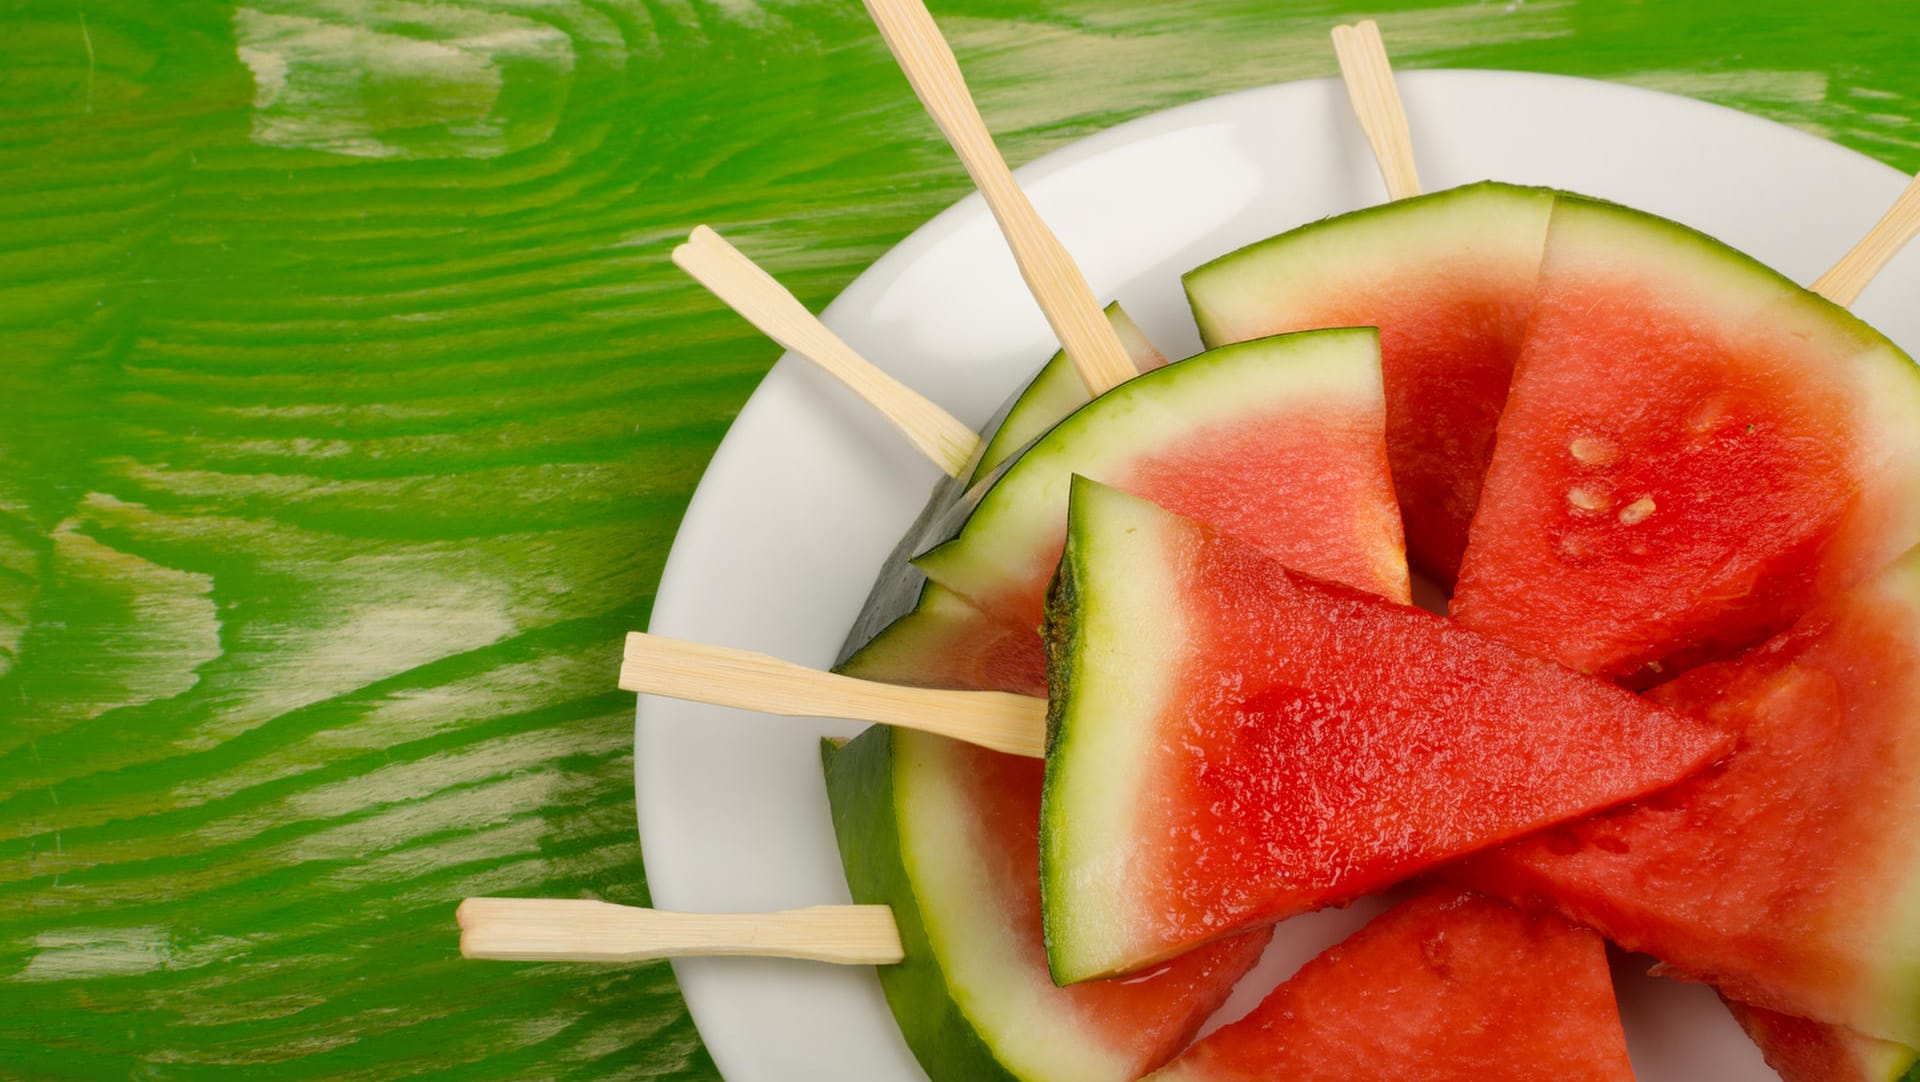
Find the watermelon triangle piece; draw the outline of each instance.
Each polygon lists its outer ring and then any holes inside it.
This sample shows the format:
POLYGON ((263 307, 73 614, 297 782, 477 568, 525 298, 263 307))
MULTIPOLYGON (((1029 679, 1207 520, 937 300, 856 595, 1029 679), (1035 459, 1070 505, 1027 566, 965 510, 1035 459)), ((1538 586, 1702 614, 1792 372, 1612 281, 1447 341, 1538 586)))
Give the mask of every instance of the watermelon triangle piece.
POLYGON ((1426 612, 1292 572, 1258 549, 1124 493, 1076 477, 1068 539, 1047 621, 1051 698, 1042 831, 1041 888, 1052 973, 1062 983, 1129 972, 1218 938, 1375 891, 1448 859, 1668 786, 1724 752, 1727 737, 1609 684, 1524 655, 1426 612))
POLYGON ((1454 582, 1493 445, 1495 431, 1533 302, 1554 191, 1486 182, 1396 201, 1311 223, 1221 257, 1183 276, 1203 342, 1210 347, 1267 335, 1326 327, 1375 326, 1380 329, 1388 450, 1411 565, 1446 586, 1454 582))
POLYGON ((1630 949, 1651 954, 1681 975, 1712 982, 1731 998, 1762 1008, 1848 1026, 1879 1038, 1920 1045, 1920 818, 1920 549, 1861 585, 1816 607, 1785 633, 1736 660, 1700 667, 1648 694, 1740 739, 1727 761, 1650 800, 1483 855, 1455 870, 1461 881, 1522 904, 1554 907, 1630 949))
POLYGON ((1825 1024, 1726 1000, 1731 1013, 1784 1082, 1910 1082, 1920 1071, 1914 1071, 1920 1052, 1900 1044, 1872 1038, 1845 1027, 1825 1024))
POLYGON ((1633 1075, 1600 937, 1555 918, 1529 916, 1483 896, 1441 890, 1402 903, 1305 965, 1244 1018, 1211 1034, 1150 1078, 1155 1082, 1347 1082, 1361 1078, 1385 1082, 1631 1082, 1633 1075))
POLYGON ((1815 601, 1865 579, 1920 537, 1920 368, 1853 315, 1737 251, 1676 223, 1613 205, 1562 195, 1551 214, 1537 300, 1507 400, 1451 607, 1459 622, 1582 671, 1649 682, 1699 662, 1728 656, 1785 628, 1815 601))

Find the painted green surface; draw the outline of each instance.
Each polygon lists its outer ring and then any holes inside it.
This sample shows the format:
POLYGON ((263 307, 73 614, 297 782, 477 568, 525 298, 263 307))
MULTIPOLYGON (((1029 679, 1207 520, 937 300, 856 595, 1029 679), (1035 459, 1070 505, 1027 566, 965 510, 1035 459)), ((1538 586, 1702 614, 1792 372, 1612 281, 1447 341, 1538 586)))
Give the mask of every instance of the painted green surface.
MULTIPOLYGON (((713 446, 776 352, 670 268, 667 249, 698 221, 718 226, 817 307, 906 232, 965 191, 965 182, 853 2, 760 0, 0 0, 0 1078, 712 1078, 665 966, 610 969, 459 962, 451 907, 467 893, 647 899, 633 823, 631 699, 612 690, 619 633, 642 624, 678 517, 713 446)), ((1920 6, 1708 0, 1339 5, 1248 0, 954 0, 934 4, 1011 159, 1023 161, 1125 117, 1227 90, 1333 71, 1325 34, 1338 15, 1377 14, 1402 65, 1512 67, 1618 79, 1724 102, 1828 136, 1908 170, 1920 169, 1920 6)))

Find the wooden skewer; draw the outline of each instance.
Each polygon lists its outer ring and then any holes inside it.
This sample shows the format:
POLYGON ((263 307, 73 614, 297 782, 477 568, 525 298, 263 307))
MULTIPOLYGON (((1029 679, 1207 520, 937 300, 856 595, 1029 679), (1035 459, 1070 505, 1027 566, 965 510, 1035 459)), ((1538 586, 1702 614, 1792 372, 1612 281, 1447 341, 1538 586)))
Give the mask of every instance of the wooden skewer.
POLYGON ((1337 26, 1332 33, 1335 50, 1352 106, 1370 143, 1392 200, 1420 195, 1421 189, 1412 151, 1408 124, 1377 22, 1366 19, 1354 26, 1337 26))
POLYGON ((1090 393, 1097 396, 1138 373, 1070 254, 1046 225, 1013 178, 976 107, 953 54, 921 0, 866 0, 867 8, 916 93, 962 161, 999 224, 1025 280, 1090 393))
POLYGON ((701 225, 671 255, 676 264, 773 340, 810 360, 835 377, 889 419, 921 451, 949 476, 959 476, 968 468, 981 442, 976 432, 861 356, 803 306, 789 291, 709 227, 701 225))
POLYGON ((627 637, 619 685, 624 690, 788 716, 827 717, 893 725, 955 738, 999 751, 1038 758, 1044 756, 1046 700, 995 691, 947 691, 898 686, 819 671, 761 653, 689 642, 634 632, 627 637))
POLYGON ((1916 178, 1903 192, 1880 220, 1853 249, 1813 284, 1813 291, 1844 307, 1850 307, 1872 279, 1902 247, 1920 233, 1920 176, 1916 178))
POLYGON ((893 964, 905 957, 890 907, 879 905, 823 906, 767 913, 707 914, 662 911, 584 900, 473 897, 465 899, 457 909, 461 955, 467 958, 518 961, 634 962, 693 956, 747 956, 789 958, 849 965, 893 964))

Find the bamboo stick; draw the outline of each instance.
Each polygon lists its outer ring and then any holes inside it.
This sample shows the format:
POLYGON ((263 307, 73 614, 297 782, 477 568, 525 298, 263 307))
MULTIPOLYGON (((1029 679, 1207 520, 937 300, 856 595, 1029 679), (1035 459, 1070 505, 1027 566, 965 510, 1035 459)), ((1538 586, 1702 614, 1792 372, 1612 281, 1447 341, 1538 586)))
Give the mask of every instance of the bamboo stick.
POLYGON ((1332 33, 1336 54, 1352 106, 1371 145, 1391 199, 1398 200, 1422 193, 1410 141, 1409 127, 1377 22, 1367 19, 1355 25, 1337 26, 1332 33))
POLYGON ((1837 304, 1850 308, 1867 285, 1901 248, 1920 233, 1920 175, 1901 194, 1875 226, 1837 263, 1817 280, 1810 289, 1837 304))
POLYGON ((879 905, 824 906, 768 913, 706 914, 662 911, 583 900, 472 897, 464 900, 457 909, 461 954, 465 958, 520 961, 633 962, 692 956, 743 956, 788 958, 848 965, 893 964, 905 957, 891 909, 879 905))
POLYGON ((1072 257, 1039 216, 1005 164, 971 96, 953 54, 921 0, 866 0, 867 8, 916 93, 966 167, 999 224, 1027 284, 1090 393, 1097 396, 1138 373, 1072 257))
POLYGON ((628 634, 619 686, 625 690, 787 716, 827 717, 894 725, 954 738, 996 750, 1036 758, 1044 756, 1046 700, 994 691, 947 691, 898 686, 822 672, 760 653, 688 642, 636 632, 628 634))
POLYGON ((950 476, 959 476, 968 469, 980 445, 980 437, 961 421, 862 357, 802 305, 795 296, 713 230, 702 225, 671 253, 674 262, 766 335, 831 374, 888 419, 911 443, 950 476))

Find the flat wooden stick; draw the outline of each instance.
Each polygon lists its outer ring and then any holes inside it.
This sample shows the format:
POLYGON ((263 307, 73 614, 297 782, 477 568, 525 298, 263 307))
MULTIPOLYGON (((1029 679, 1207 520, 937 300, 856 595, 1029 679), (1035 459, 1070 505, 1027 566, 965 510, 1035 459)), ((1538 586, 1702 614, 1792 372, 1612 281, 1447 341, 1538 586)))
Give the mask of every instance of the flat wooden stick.
POLYGON ((1408 124, 1377 22, 1367 19, 1353 26, 1337 26, 1332 33, 1336 54, 1352 106, 1371 145, 1392 200, 1420 195, 1421 189, 1412 151, 1408 124))
POLYGON ((1138 373, 1070 254, 1046 225, 1013 178, 976 107, 951 50, 921 0, 866 0, 867 8, 916 93, 966 167, 999 224, 1027 284, 1090 393, 1097 396, 1138 373))
POLYGON ((1046 700, 994 691, 947 691, 898 686, 819 671, 760 653, 688 642, 635 632, 628 634, 619 686, 625 690, 787 716, 828 717, 893 725, 955 738, 999 751, 1038 758, 1044 756, 1046 700))
POLYGON ((951 477, 968 470, 981 438, 965 424, 859 355, 801 304, 794 295, 714 231, 703 224, 672 252, 672 261, 774 341, 808 359, 835 377, 890 420, 918 449, 951 477))
POLYGON ((1920 177, 1915 177, 1880 220, 1853 249, 1813 284, 1813 291, 1840 305, 1850 307, 1873 278, 1900 249, 1920 233, 1920 177))
POLYGON ((634 962, 693 956, 744 956, 788 958, 851 965, 899 963, 905 955, 890 908, 878 905, 824 906, 768 913, 706 914, 661 911, 588 900, 467 898, 457 907, 461 955, 466 958, 519 961, 634 962))

